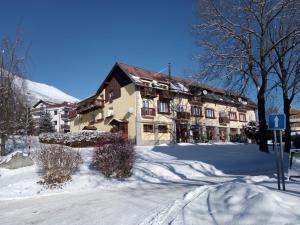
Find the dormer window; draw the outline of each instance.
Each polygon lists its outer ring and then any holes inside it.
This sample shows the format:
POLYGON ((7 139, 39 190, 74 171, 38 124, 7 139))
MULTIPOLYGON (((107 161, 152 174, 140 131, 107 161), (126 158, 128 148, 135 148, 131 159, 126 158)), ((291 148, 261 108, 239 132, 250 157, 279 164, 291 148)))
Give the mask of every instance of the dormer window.
POLYGON ((110 92, 109 90, 108 96, 109 100, 112 100, 114 96, 114 93, 112 89, 110 92))

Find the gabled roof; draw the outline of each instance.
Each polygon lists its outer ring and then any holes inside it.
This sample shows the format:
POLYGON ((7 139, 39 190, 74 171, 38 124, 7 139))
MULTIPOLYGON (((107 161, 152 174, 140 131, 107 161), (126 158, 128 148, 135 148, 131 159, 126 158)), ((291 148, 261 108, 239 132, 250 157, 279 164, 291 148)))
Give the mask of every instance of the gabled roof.
POLYGON ((249 99, 245 97, 233 92, 229 92, 223 89, 212 86, 183 78, 174 76, 169 77, 167 74, 152 71, 137 67, 128 64, 122 63, 116 63, 133 81, 137 85, 144 85, 139 78, 152 81, 156 81, 168 84, 170 83, 171 90, 188 93, 191 86, 197 87, 202 90, 207 90, 208 94, 204 96, 205 99, 215 101, 224 102, 232 104, 239 104, 243 103, 237 98, 241 98, 249 103, 249 106, 256 107, 255 103, 249 99))
POLYGON ((71 103, 67 102, 57 103, 52 102, 43 100, 39 100, 36 104, 33 105, 33 108, 36 108, 39 104, 43 103, 48 106, 46 107, 49 108, 53 108, 64 107, 68 107, 72 108, 76 107, 76 103, 71 103))
POLYGON ((156 72, 142 68, 127 64, 116 62, 98 89, 96 94, 80 102, 81 103, 86 102, 96 97, 103 89, 110 78, 113 72, 118 68, 136 85, 141 86, 145 85, 141 79, 145 80, 158 82, 166 84, 170 84, 171 91, 181 92, 185 93, 190 94, 189 88, 194 87, 204 90, 208 91, 208 94, 203 97, 208 100, 224 102, 236 104, 242 103, 237 98, 241 98, 249 103, 248 105, 252 107, 256 107, 255 103, 249 99, 236 93, 227 91, 224 89, 218 88, 210 85, 204 84, 194 81, 171 75, 170 80, 168 75, 160 72, 156 72))

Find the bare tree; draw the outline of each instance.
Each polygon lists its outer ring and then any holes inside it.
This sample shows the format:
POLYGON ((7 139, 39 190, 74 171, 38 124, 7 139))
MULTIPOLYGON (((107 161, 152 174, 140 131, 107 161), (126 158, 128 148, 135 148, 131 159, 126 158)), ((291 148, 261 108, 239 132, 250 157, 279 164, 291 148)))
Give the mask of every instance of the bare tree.
POLYGON ((25 87, 24 80, 19 78, 23 75, 23 64, 24 60, 20 57, 21 53, 21 49, 22 45, 20 36, 18 34, 14 41, 10 41, 7 37, 3 39, 0 45, 0 113, 0 136, 1 144, 0 155, 6 155, 5 146, 6 142, 8 138, 12 135, 16 134, 19 128, 21 120, 21 116, 25 110, 24 103, 26 99, 24 94, 25 87))
POLYGON ((265 96, 269 75, 277 61, 270 61, 269 57, 271 53, 280 43, 297 34, 294 32, 288 33, 283 36, 278 37, 271 42, 269 33, 271 28, 276 21, 294 0, 245 0, 241 1, 231 0, 199 0, 199 11, 200 23, 194 26, 199 35, 198 43, 202 48, 203 53, 199 60, 202 66, 200 75, 201 79, 214 77, 226 81, 225 84, 230 85, 241 92, 255 88, 257 100, 260 135, 260 151, 268 151, 267 140, 267 131, 265 101, 265 96))
POLYGON ((273 87, 277 88, 278 86, 282 90, 283 105, 283 109, 286 116, 285 145, 285 151, 289 151, 291 147, 291 138, 290 113, 290 109, 291 105, 294 100, 296 95, 300 92, 300 1, 294 1, 289 4, 289 7, 284 10, 281 16, 277 21, 271 28, 270 33, 270 39, 273 45, 277 40, 283 37, 287 37, 276 45, 272 52, 270 56, 270 61, 275 65, 273 71, 275 75, 275 81, 273 87), (295 35, 288 35, 293 34, 295 35))

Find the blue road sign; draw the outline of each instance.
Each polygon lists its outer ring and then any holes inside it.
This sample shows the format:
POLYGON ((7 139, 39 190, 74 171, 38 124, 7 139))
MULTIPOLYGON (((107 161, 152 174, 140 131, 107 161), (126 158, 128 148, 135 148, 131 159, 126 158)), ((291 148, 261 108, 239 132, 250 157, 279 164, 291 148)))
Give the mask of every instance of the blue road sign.
POLYGON ((272 130, 284 130, 285 128, 285 123, 286 119, 285 114, 272 114, 274 115, 269 115, 268 126, 269 129, 272 130))

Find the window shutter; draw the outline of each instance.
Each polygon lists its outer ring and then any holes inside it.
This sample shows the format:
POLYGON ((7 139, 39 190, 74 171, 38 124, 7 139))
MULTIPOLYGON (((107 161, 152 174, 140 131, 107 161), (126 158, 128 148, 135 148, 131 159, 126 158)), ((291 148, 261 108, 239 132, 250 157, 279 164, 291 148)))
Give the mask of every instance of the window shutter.
POLYGON ((161 101, 157 100, 157 111, 160 112, 160 102, 161 101))

